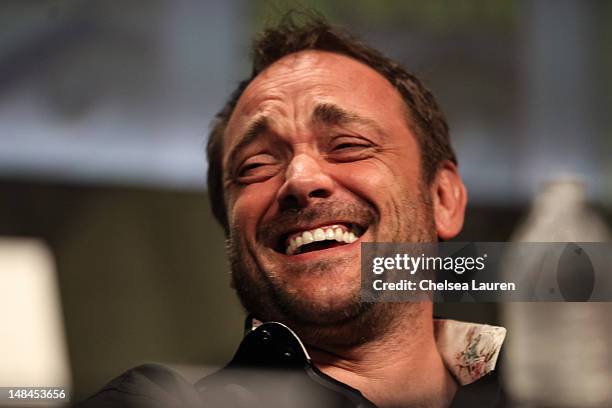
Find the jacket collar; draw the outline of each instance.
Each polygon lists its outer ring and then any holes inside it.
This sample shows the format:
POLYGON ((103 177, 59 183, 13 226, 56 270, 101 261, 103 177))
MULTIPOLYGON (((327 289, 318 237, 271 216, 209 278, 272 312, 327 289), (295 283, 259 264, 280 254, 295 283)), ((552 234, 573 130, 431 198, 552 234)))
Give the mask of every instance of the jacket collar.
MULTIPOLYGON (((434 319, 434 333, 438 349, 446 367, 461 386, 472 383, 493 371, 496 365, 506 333, 506 329, 502 327, 447 319, 434 319)), ((249 331, 259 326, 263 322, 249 316, 245 323, 245 330, 249 331)))

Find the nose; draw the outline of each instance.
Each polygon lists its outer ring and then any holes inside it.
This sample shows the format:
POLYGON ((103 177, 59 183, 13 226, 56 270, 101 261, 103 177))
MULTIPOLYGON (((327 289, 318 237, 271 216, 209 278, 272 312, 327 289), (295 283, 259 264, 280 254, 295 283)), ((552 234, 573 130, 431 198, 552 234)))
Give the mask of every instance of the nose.
POLYGON ((323 170, 315 158, 307 154, 302 153, 293 157, 286 170, 285 181, 278 193, 278 198, 280 209, 301 208, 305 208, 315 200, 327 198, 332 194, 335 184, 332 178, 327 174, 323 170))

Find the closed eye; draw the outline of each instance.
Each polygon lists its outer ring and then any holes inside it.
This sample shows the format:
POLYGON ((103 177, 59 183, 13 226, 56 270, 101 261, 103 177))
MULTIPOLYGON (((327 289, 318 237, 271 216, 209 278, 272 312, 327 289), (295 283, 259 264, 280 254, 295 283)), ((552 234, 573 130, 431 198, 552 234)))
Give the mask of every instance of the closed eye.
POLYGON ((253 163, 242 166, 240 169, 238 176, 241 177, 249 174, 249 172, 259 167, 264 166, 267 164, 265 163, 253 163))
POLYGON ((370 157, 373 153, 373 148, 375 145, 364 138, 353 136, 339 136, 332 141, 327 154, 328 158, 334 161, 341 162, 348 162, 361 160, 370 157))
POLYGON ((237 169, 236 176, 237 181, 245 184, 263 181, 273 176, 278 169, 277 161, 272 155, 262 154, 249 158, 237 169))
POLYGON ((342 143, 333 147, 333 150, 338 150, 356 148, 365 148, 369 147, 368 145, 360 143, 342 143))

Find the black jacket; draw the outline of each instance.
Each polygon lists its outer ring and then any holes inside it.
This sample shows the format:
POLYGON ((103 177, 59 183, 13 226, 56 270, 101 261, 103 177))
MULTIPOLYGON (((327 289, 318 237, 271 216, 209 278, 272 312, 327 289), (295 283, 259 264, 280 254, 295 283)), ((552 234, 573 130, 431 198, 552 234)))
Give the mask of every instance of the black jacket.
MULTIPOLYGON (((266 323, 253 330, 246 335, 233 359, 226 367, 194 384, 190 384, 177 373, 161 365, 150 364, 137 367, 128 371, 112 381, 96 394, 78 404, 77 408, 146 407, 158 408, 175 407, 187 408, 196 407, 275 407, 295 407, 299 408, 316 407, 376 407, 373 403, 366 399, 359 391, 328 376, 317 369, 311 362, 296 335, 284 325, 277 323, 266 323)), ((496 372, 468 385, 459 387, 450 408, 467 407, 504 407, 504 400, 496 372)))

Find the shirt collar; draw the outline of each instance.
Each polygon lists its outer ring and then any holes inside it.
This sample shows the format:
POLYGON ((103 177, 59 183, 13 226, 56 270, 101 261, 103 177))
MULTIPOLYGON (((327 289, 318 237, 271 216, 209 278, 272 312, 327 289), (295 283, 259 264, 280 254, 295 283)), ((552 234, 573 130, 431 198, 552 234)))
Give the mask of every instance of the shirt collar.
POLYGON ((441 356, 447 368, 455 378, 460 385, 467 385, 492 372, 495 368, 502 344, 506 335, 506 329, 502 327, 444 319, 434 319, 434 330, 437 346, 441 356))
MULTIPOLYGON (((466 385, 474 382, 494 370, 506 335, 506 329, 502 327, 447 319, 434 319, 434 333, 438 349, 446 367, 460 385, 466 385)), ((246 321, 245 329, 248 331, 262 324, 262 322, 249 316, 246 321)))

